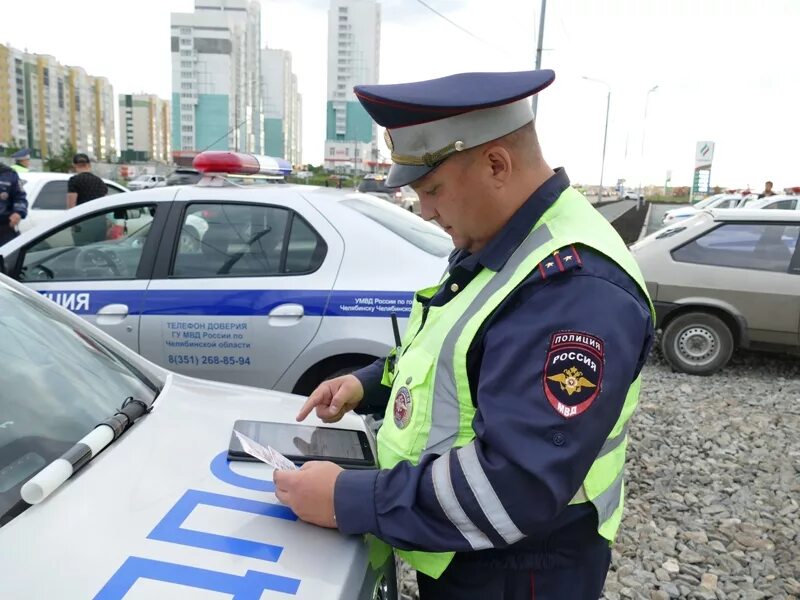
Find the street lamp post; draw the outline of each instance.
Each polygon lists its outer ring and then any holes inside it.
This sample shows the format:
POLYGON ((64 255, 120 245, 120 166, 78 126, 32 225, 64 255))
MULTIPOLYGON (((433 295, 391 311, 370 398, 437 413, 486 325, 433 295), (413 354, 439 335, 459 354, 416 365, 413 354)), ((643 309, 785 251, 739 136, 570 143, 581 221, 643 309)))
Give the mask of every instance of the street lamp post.
POLYGON ((604 166, 606 153, 608 128, 610 108, 610 102, 611 92, 610 85, 604 81, 583 76, 583 79, 603 84, 607 87, 607 102, 603 146, 601 162, 600 183, 598 193, 598 202, 602 201, 602 196, 604 176, 604 166))
POLYGON ((637 209, 641 208, 642 199, 644 162, 645 137, 646 133, 648 107, 650 94, 658 89, 659 85, 655 85, 647 91, 646 97, 642 130, 642 136, 640 158, 640 164, 641 162, 639 178, 640 177, 638 196, 637 199, 637 209))

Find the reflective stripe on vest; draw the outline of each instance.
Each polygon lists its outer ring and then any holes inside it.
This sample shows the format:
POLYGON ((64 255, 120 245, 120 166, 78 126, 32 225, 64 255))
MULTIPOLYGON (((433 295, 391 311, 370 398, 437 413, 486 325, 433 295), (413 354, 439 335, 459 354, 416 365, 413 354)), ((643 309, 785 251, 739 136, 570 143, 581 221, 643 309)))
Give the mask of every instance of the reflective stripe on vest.
MULTIPOLYGON (((499 272, 484 269, 446 305, 429 307, 425 321, 420 303, 415 301, 399 360, 395 366, 391 397, 378 438, 379 461, 382 468, 390 468, 402 460, 408 460, 415 464, 426 454, 440 455, 431 466, 434 489, 441 508, 474 550, 493 547, 489 537, 474 524, 460 504, 451 480, 450 461, 457 461, 486 519, 507 544, 512 544, 525 537, 503 506, 478 460, 471 423, 475 413, 466 365, 468 351, 483 323, 504 300, 555 250, 573 244, 582 244, 602 253, 626 271, 647 297, 646 287, 636 264, 622 241, 607 221, 576 190, 566 190, 519 246, 499 272)), ((630 385, 620 416, 589 470, 578 493, 570 503, 591 502, 598 512, 598 532, 610 541, 614 539, 622 514, 623 470, 626 446, 627 423, 637 404, 640 380, 630 385)), ((437 553, 397 551, 416 569, 437 578, 452 560, 453 552, 437 553)), ((428 288, 422 296, 430 297, 434 290, 428 288)))

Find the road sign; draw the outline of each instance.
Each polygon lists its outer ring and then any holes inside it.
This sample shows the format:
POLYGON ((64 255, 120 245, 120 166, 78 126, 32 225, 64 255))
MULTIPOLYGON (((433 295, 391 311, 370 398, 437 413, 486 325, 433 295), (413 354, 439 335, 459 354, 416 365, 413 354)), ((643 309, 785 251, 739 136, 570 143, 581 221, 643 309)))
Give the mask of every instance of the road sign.
POLYGON ((695 169, 704 168, 710 168, 712 163, 714 151, 715 142, 707 141, 700 141, 696 143, 695 164, 695 169))

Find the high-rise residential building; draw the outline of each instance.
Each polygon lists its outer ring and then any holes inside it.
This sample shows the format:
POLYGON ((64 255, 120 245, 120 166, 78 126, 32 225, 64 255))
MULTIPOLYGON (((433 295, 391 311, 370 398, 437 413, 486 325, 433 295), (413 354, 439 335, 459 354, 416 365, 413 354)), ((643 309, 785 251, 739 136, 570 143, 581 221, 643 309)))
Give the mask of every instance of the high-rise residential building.
POLYGON ((302 100, 297 88, 297 77, 292 71, 292 62, 291 53, 283 50, 265 48, 262 52, 261 64, 262 70, 264 125, 265 147, 264 154, 285 158, 294 165, 302 164, 302 123, 301 118, 302 100))
POLYGON ((31 54, 0 45, 0 144, 30 147, 36 156, 46 157, 59 153, 67 142, 97 160, 113 159, 116 153, 113 101, 113 89, 106 78, 89 76, 82 68, 61 65, 53 56, 31 54))
POLYGON ((140 94, 120 94, 119 99, 120 139, 120 158, 124 161, 150 161, 171 162, 170 141, 171 134, 170 125, 170 109, 169 102, 161 99, 154 95, 140 94))
POLYGON ((172 146, 175 151, 232 150, 261 153, 263 148, 263 125, 261 111, 261 10, 258 0, 195 0, 195 13, 171 13, 172 70, 172 146))
POLYGON ((381 8, 376 0, 330 0, 328 31, 327 129, 325 147, 325 167, 331 169, 363 171, 368 170, 378 162, 377 129, 372 120, 353 94, 354 85, 378 83, 379 72, 381 8))
POLYGON ((0 45, 0 143, 21 147, 28 145, 28 121, 26 109, 25 78, 25 53, 11 47, 0 45))

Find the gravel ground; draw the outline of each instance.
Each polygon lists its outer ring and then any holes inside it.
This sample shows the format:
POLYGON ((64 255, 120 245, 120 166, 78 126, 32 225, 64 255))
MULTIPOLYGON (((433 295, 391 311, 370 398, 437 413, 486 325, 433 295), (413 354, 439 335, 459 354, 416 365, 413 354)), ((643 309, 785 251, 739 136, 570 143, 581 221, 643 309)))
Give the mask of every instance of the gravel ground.
MULTIPOLYGON (((800 358, 737 352, 726 369, 710 378, 673 373, 655 350, 645 370, 639 409, 634 418, 628 453, 626 511, 605 588, 604 599, 665 600, 672 598, 716 600, 800 599, 800 358)), ((414 575, 401 566, 401 599, 417 599, 414 575)))

